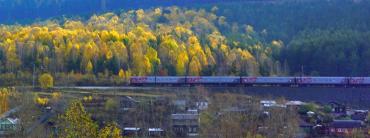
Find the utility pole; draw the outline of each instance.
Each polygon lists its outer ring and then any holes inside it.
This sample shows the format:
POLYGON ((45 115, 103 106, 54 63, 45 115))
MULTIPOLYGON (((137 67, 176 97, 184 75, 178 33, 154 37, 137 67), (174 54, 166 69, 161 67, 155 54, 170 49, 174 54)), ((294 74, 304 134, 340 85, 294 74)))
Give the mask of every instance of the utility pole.
POLYGON ((35 64, 33 62, 33 81, 32 79, 33 88, 35 88, 35 64))
POLYGON ((305 76, 304 75, 304 67, 305 66, 301 65, 301 77, 305 76))

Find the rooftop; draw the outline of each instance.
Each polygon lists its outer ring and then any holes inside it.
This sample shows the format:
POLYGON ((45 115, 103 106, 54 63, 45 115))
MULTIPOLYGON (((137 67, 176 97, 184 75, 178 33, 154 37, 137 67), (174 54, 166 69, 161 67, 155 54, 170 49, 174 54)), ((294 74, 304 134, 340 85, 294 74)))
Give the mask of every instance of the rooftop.
POLYGON ((153 132, 154 131, 158 132, 165 131, 161 128, 149 128, 148 131, 153 132))
POLYGON ((0 119, 0 124, 17 124, 19 121, 20 120, 16 118, 12 119, 14 118, 6 118, 4 119, 0 119))
POLYGON ((197 114, 172 114, 171 117, 172 119, 179 120, 189 120, 198 119, 199 117, 199 115, 197 114))
POLYGON ((335 120, 328 126, 336 128, 359 128, 363 126, 364 124, 364 122, 363 121, 355 120, 335 120))
POLYGON ((276 101, 272 100, 261 100, 260 103, 263 104, 276 104, 276 101))
POLYGON ((299 106, 300 105, 304 105, 307 103, 300 101, 289 101, 285 104, 288 105, 294 105, 299 106))
POLYGON ((139 128, 131 127, 127 127, 123 129, 126 131, 139 131, 141 129, 139 128))

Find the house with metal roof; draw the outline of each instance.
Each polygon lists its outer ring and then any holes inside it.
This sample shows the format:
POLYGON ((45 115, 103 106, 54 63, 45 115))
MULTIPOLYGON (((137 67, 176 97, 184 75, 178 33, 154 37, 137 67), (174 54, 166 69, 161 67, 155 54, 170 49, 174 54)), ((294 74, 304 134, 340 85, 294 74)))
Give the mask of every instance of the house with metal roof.
POLYGON ((171 115, 172 123, 172 127, 173 131, 176 135, 177 136, 198 136, 199 130, 199 114, 196 112, 189 112, 187 113, 181 113, 173 114, 171 115))
POLYGON ((148 135, 151 137, 161 137, 165 136, 165 131, 161 128, 148 128, 148 135))
POLYGON ((355 130, 360 130, 365 127, 365 125, 363 121, 357 120, 335 120, 329 124, 329 133, 332 135, 350 135, 355 130))
POLYGON ((0 136, 4 136, 9 135, 16 133, 18 129, 19 119, 7 118, 2 118, 4 119, 0 119, 0 136))
POLYGON ((142 134, 142 130, 141 128, 133 127, 126 127, 124 128, 123 129, 123 135, 125 136, 132 137, 137 136, 141 136, 142 134))

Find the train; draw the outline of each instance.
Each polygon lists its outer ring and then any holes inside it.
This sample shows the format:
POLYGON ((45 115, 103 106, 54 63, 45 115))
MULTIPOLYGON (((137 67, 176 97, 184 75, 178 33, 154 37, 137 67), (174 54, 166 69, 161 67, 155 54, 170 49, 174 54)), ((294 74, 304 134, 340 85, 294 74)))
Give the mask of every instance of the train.
POLYGON ((189 86, 200 85, 213 85, 242 86, 270 85, 279 86, 313 86, 317 85, 322 86, 370 86, 370 77, 314 77, 310 76, 290 77, 264 77, 242 76, 131 76, 130 79, 130 85, 137 86, 157 85, 160 86, 178 86, 185 85, 189 86))

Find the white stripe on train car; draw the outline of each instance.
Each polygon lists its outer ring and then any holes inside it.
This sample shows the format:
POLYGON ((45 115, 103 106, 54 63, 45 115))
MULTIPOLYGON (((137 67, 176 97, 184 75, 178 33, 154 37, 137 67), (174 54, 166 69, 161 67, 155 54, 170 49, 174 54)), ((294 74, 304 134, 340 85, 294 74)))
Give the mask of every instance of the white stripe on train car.
POLYGON ((155 83, 155 77, 153 76, 134 76, 136 77, 131 77, 130 79, 130 83, 137 84, 142 84, 151 83, 155 83))
POLYGON ((163 84, 165 83, 166 84, 172 83, 170 84, 180 84, 185 83, 185 77, 183 76, 157 76, 156 79, 156 83, 160 84, 164 83, 163 84))
POLYGON ((294 83, 294 79, 296 78, 292 77, 242 77, 241 80, 242 78, 242 83, 245 84, 289 84, 294 83))
POLYGON ((234 76, 190 76, 188 77, 187 78, 187 83, 201 84, 205 84, 220 83, 235 84, 239 84, 240 82, 240 77, 234 76))
POLYGON ((300 84, 347 84, 346 77, 297 77, 297 83, 300 84))

